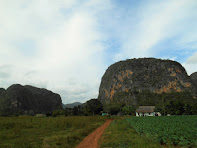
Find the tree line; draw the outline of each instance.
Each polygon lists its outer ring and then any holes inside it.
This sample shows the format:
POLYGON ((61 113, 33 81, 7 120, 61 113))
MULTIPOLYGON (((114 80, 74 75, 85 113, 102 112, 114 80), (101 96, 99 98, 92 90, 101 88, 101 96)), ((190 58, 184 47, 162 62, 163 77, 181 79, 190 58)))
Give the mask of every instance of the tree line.
POLYGON ((102 112, 111 114, 112 115, 118 115, 116 114, 120 113, 123 115, 135 115, 135 110, 140 106, 155 106, 156 108, 155 112, 159 112, 164 116, 168 114, 173 115, 196 115, 197 113, 197 101, 189 91, 179 92, 164 93, 159 94, 151 92, 148 90, 143 90, 145 91, 137 92, 132 92, 135 95, 127 95, 132 93, 130 92, 126 92, 127 94, 122 93, 117 95, 112 102, 107 103, 103 104, 97 99, 92 99, 88 101, 84 104, 80 106, 76 106, 73 108, 66 108, 63 110, 58 110, 53 112, 52 115, 53 116, 63 115, 68 116, 89 116, 100 115, 102 112), (134 99, 132 98, 130 99, 126 98, 129 100, 134 100, 136 101, 135 105, 130 101, 125 101, 124 99, 126 95, 129 97, 134 97, 134 99))

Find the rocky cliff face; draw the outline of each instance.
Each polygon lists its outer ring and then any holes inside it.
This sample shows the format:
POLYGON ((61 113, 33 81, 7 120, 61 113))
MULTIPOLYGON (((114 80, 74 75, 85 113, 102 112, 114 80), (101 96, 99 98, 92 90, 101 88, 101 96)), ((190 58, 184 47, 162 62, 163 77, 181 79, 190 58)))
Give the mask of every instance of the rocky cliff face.
POLYGON ((197 86, 197 72, 193 73, 190 75, 190 76, 194 84, 197 86))
POLYGON ((6 90, 4 88, 0 88, 0 95, 6 90))
POLYGON ((163 60, 151 58, 141 58, 139 59, 134 59, 123 61, 118 62, 110 66, 106 71, 102 79, 101 84, 99 90, 99 94, 98 99, 104 103, 108 102, 112 102, 115 98, 121 100, 123 98, 117 98, 122 93, 130 93, 131 95, 124 98, 126 102, 130 101, 135 103, 135 99, 134 95, 136 92, 140 92, 145 90, 149 90, 151 92, 159 94, 163 92, 169 93, 173 91, 176 92, 190 91, 195 97, 195 89, 193 83, 191 79, 187 74, 183 66, 177 62, 169 60, 163 60))
POLYGON ((27 113, 31 111, 31 112, 36 113, 45 113, 50 112, 57 109, 62 108, 62 102, 60 96, 60 95, 54 93, 48 90, 44 89, 37 88, 32 86, 24 86, 17 84, 10 86, 7 90, 3 91, 0 96, 0 107, 1 113, 6 115, 21 114, 27 113))

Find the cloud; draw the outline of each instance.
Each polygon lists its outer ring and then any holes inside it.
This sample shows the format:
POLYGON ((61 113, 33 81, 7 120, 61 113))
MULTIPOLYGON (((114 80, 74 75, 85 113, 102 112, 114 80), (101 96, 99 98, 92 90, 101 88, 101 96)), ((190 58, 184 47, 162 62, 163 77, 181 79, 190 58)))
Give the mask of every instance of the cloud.
POLYGON ((24 0, 13 1, 9 0, 2 0, 0 3, 0 64, 0 77, 2 76, 0 84, 3 88, 15 83, 28 84, 49 89, 60 94, 64 103, 71 103, 75 101, 84 102, 89 99, 97 97, 101 78, 108 66, 113 63, 128 58, 149 57, 154 57, 159 58, 163 57, 179 61, 185 65, 190 74, 197 69, 195 66, 196 62, 196 54, 197 46, 196 42, 197 22, 195 18, 197 18, 197 4, 195 0, 181 0, 178 2, 174 0, 158 1, 146 1, 140 2, 128 1, 124 2, 120 1, 105 0, 105 2, 98 0, 87 0, 83 1, 75 0, 61 0, 55 1, 41 0, 32 0, 28 1, 24 0))
POLYGON ((187 63, 190 64, 197 64, 197 52, 195 52, 192 56, 188 58, 187 63))
POLYGON ((183 65, 183 66, 186 70, 188 75, 190 75, 195 72, 197 71, 197 64, 189 64, 186 62, 181 64, 183 65))
MULTIPOLYGON (((111 16, 106 18, 106 20, 109 20, 107 24, 110 38, 117 41, 111 46, 116 49, 112 51, 114 51, 112 63, 116 61, 123 60, 128 58, 149 57, 164 58, 176 60, 183 64, 197 51, 196 41, 197 42, 196 34, 197 30, 197 22, 195 18, 197 18, 197 4, 195 0, 180 0, 179 2, 172 0, 168 0, 166 1, 145 1, 134 4, 133 2, 128 3, 126 7, 122 8, 123 3, 116 5, 116 9, 110 14, 114 14, 113 19, 111 16), (133 4, 135 7, 132 7, 133 4), (110 32, 110 28, 112 28, 110 32)), ((196 71, 196 67, 189 64, 185 67, 189 73, 196 71)), ((196 56, 194 55, 192 59, 194 60, 196 56)))
MULTIPOLYGON (((115 51, 114 57, 115 61, 122 60, 127 58, 142 57, 148 57, 146 56, 155 57, 159 57, 166 51, 177 50, 180 52, 184 52, 187 43, 184 39, 187 35, 190 40, 189 33, 197 31, 195 27, 197 23, 194 19, 196 16, 196 5, 195 1, 190 1, 182 0, 177 3, 177 1, 166 1, 145 1, 141 3, 140 2, 136 4, 130 3, 126 5, 124 10, 121 6, 124 4, 117 4, 110 16, 106 17, 105 21, 109 20, 106 26, 110 37, 115 41, 112 46, 118 44, 113 51, 115 51), (132 7, 133 4, 135 7, 132 7)), ((188 42, 188 48, 191 48, 191 43, 188 42)), ((193 41, 195 41, 195 35, 193 35, 193 41)), ((178 54, 175 54, 170 56, 174 57, 178 54)))
POLYGON ((197 52, 196 52, 188 58, 187 61, 184 62, 183 65, 186 69, 189 75, 190 75, 195 72, 197 72, 197 52))
MULTIPOLYGON (((104 65, 103 61, 102 52, 106 49, 104 44, 102 43, 103 39, 103 34, 99 32, 98 28, 98 23, 95 17, 96 13, 98 13, 102 10, 96 10, 94 9, 93 14, 90 14, 88 9, 93 10, 93 8, 89 6, 94 4, 92 0, 91 3, 85 3, 84 6, 73 13, 67 19, 63 21, 61 27, 57 29, 57 31, 47 36, 40 45, 39 56, 43 58, 37 60, 36 64, 40 72, 38 76, 49 81, 48 88, 52 89, 64 95, 67 101, 71 101, 72 102, 77 99, 86 100, 92 97, 97 97, 100 80, 104 65), (70 80, 74 80, 76 82, 74 84, 70 84, 70 80), (85 86, 85 94, 83 90, 85 86)), ((97 0, 97 6, 99 3, 97 0)))
POLYGON ((98 88, 100 83, 100 79, 104 70, 102 53, 106 48, 103 42, 105 39, 104 35, 99 29, 99 23, 97 19, 99 15, 100 15, 110 7, 110 2, 108 0, 104 3, 98 0, 90 0, 82 2, 70 0, 66 1, 60 0, 62 1, 28 1, 20 0, 9 6, 10 2, 7 1, 1 2, 2 12, 0 15, 2 17, 1 26, 1 33, 0 38, 3 38, 2 42, 0 46, 1 63, 11 64, 13 67, 11 72, 10 70, 10 82, 5 78, 1 85, 8 86, 14 83, 20 83, 24 85, 28 84, 40 87, 44 87, 53 91, 61 94, 63 102, 72 102, 76 99, 86 100, 98 96, 98 88))
POLYGON ((0 72, 0 79, 5 78, 9 78, 9 75, 11 74, 4 72, 0 72))

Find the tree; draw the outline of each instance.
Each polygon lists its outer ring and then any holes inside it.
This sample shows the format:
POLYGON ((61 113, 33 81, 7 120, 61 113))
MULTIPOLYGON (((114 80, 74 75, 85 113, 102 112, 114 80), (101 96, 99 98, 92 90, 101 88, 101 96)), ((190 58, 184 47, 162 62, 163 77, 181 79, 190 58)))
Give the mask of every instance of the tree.
POLYGON ((165 110, 168 114, 175 115, 180 115, 184 114, 184 110, 185 112, 184 107, 185 105, 180 101, 175 101, 177 102, 173 101, 169 101, 171 102, 165 106, 165 110))
POLYGON ((122 107, 122 110, 123 114, 128 115, 134 114, 135 110, 133 106, 125 105, 127 106, 122 107))
POLYGON ((125 104, 114 102, 110 102, 112 103, 108 103, 104 105, 104 111, 110 113, 112 115, 117 114, 122 111, 122 107, 126 106, 125 105, 125 104))
POLYGON ((79 114, 78 110, 78 107, 76 105, 73 109, 73 115, 75 116, 79 115, 78 112, 79 114))
POLYGON ((52 112, 52 116, 55 117, 62 115, 65 115, 65 110, 56 110, 52 112))
POLYGON ((102 103, 97 99, 92 99, 88 101, 87 100, 85 107, 86 112, 90 112, 88 113, 91 114, 94 116, 96 114, 100 114, 100 111, 104 110, 103 109, 102 103))
POLYGON ((185 104, 184 107, 184 114, 187 115, 191 115, 192 113, 192 106, 188 104, 185 104))
POLYGON ((197 115, 197 101, 193 106, 192 104, 192 108, 191 111, 193 115, 197 115))

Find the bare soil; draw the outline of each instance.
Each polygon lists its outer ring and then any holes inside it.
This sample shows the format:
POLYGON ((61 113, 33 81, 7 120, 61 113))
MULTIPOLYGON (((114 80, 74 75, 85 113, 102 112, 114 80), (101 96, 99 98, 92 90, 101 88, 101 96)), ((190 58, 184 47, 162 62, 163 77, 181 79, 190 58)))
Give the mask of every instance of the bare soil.
POLYGON ((103 125, 98 128, 90 134, 77 146, 75 147, 78 148, 98 148, 99 144, 98 146, 98 141, 104 131, 110 124, 112 120, 107 120, 103 125))

